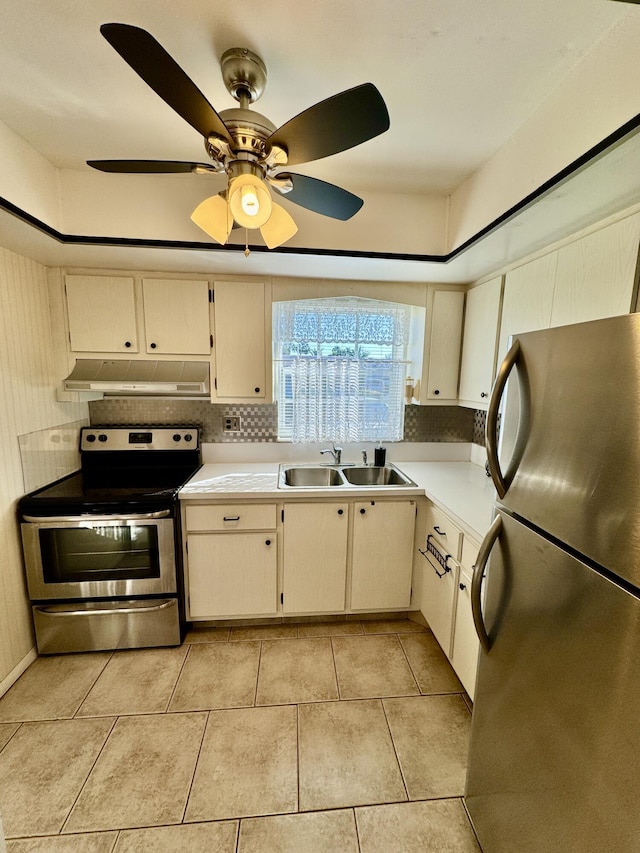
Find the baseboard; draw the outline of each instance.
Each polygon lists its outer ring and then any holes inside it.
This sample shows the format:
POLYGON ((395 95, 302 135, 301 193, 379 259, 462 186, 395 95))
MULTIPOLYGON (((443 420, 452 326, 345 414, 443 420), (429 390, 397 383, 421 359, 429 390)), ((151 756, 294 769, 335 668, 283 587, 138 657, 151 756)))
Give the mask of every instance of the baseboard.
POLYGON ((36 648, 34 646, 27 654, 0 683, 0 697, 3 696, 25 671, 31 663, 32 663, 36 660, 38 656, 36 648))

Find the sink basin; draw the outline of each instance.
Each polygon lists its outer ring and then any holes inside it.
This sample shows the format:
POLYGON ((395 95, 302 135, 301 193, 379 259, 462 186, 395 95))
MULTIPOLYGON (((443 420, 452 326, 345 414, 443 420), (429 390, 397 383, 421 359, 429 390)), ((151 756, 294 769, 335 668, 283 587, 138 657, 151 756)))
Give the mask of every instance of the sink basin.
POLYGON ((415 487, 415 483, 392 464, 381 466, 354 466, 347 463, 339 466, 317 465, 313 464, 301 465, 281 464, 278 483, 279 488, 298 488, 373 487, 415 487))
POLYGON ((350 484, 360 486, 393 486, 412 485, 412 481, 398 470, 389 466, 357 466, 343 470, 343 475, 350 484))
POLYGON ((287 486, 308 487, 329 487, 340 486, 344 484, 340 471, 336 468, 321 466, 303 466, 285 468, 281 473, 282 482, 287 486))

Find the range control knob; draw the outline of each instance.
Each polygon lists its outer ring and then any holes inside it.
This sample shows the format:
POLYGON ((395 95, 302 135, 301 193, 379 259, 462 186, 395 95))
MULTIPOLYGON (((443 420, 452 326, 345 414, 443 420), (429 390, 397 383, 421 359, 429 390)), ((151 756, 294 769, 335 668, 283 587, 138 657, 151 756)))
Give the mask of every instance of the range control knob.
POLYGON ((179 442, 181 439, 181 435, 179 434, 174 434, 173 437, 174 442, 179 442))
POLYGON ((96 438, 95 434, 88 434, 86 437, 86 441, 90 443, 91 443, 95 442, 96 438))
POLYGON ((190 442, 192 439, 192 435, 188 433, 184 435, 184 439, 186 442, 190 442))
POLYGON ((98 436, 98 440, 103 443, 107 441, 108 439, 108 438, 106 434, 101 434, 98 436))

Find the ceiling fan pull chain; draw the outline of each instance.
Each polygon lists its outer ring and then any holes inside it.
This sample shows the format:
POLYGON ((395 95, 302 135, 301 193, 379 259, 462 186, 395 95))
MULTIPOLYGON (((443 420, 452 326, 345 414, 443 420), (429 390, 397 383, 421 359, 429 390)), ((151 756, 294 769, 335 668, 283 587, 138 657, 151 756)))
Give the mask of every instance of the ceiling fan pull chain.
POLYGON ((245 228, 245 248, 244 252, 246 258, 250 255, 250 250, 248 246, 248 229, 245 228))

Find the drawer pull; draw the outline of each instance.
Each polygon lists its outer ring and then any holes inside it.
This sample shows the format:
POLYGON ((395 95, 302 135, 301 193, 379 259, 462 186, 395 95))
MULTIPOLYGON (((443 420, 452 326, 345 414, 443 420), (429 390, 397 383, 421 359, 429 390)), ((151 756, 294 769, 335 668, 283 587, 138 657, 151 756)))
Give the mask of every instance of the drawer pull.
POLYGON ((441 530, 439 526, 438 525, 434 525, 434 529, 436 533, 442 536, 446 536, 447 535, 445 531, 441 530))
POLYGON ((444 577, 446 573, 451 572, 451 568, 448 564, 448 560, 452 557, 448 554, 442 554, 439 550, 431 541, 433 537, 430 533, 427 537, 426 550, 418 549, 421 554, 427 558, 427 553, 431 554, 443 569, 440 573, 437 568, 430 562, 436 573, 440 578, 444 577))
POLYGON ((226 516, 222 518, 224 522, 235 522, 240 520, 240 516, 226 516))
POLYGON ((463 591, 466 589, 466 585, 464 583, 460 583, 459 586, 460 590, 463 591))

